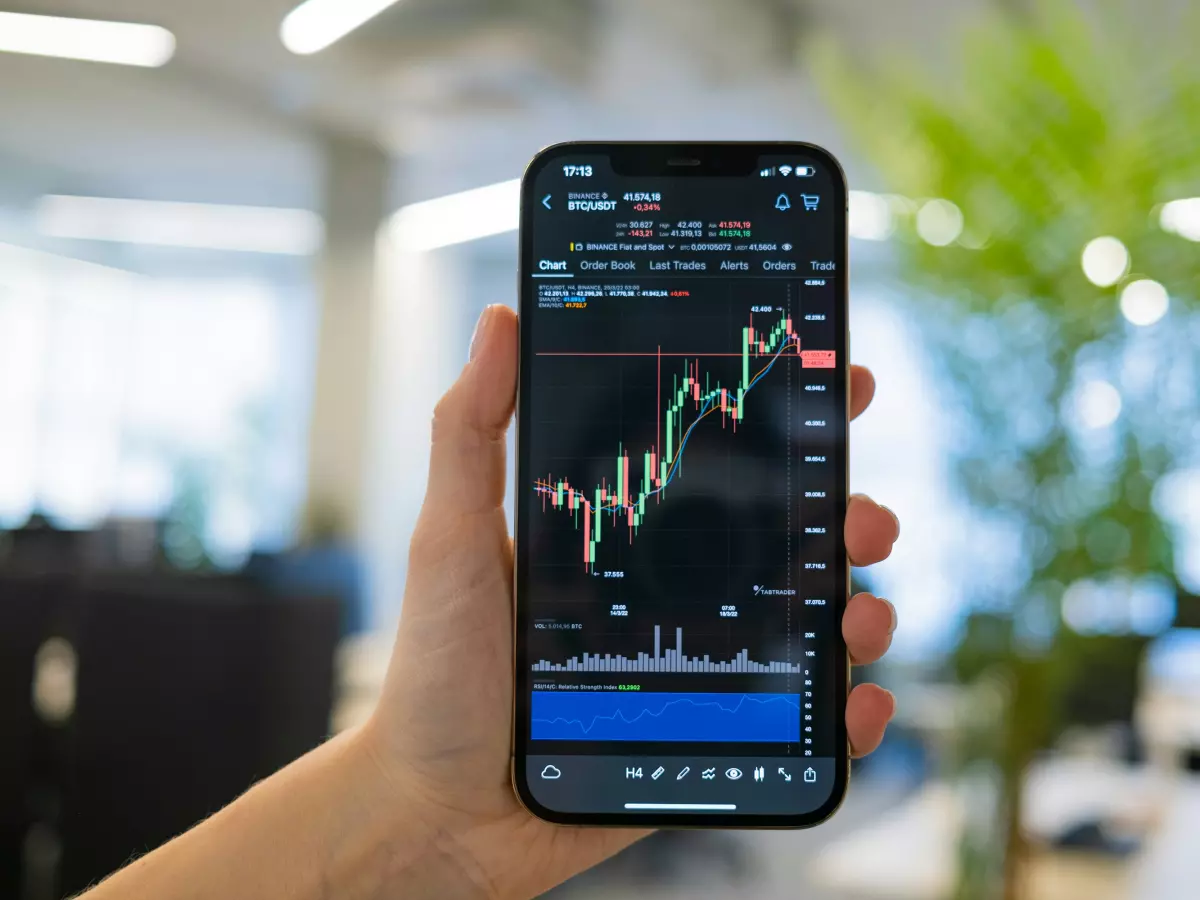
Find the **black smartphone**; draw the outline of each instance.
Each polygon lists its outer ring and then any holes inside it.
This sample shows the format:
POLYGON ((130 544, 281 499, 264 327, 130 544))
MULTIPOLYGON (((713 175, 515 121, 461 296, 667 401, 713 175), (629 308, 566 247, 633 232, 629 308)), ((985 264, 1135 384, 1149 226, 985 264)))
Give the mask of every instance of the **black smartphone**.
POLYGON ((847 187, 840 166, 826 150, 804 143, 571 143, 550 147, 533 159, 522 182, 520 233, 520 359, 516 481, 514 786, 522 802, 537 817, 560 824, 665 827, 810 826, 830 816, 844 796, 849 771, 845 720, 849 660, 839 626, 849 587, 843 527, 848 495, 847 187))

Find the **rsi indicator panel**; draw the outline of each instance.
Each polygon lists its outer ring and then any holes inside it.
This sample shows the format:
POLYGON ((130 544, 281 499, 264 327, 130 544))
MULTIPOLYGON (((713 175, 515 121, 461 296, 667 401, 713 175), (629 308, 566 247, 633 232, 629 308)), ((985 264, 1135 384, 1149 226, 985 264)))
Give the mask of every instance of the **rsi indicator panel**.
POLYGON ((846 586, 840 521, 844 510, 845 384, 837 241, 827 191, 831 176, 813 167, 802 183, 761 176, 690 179, 616 176, 603 159, 579 159, 546 168, 538 174, 526 311, 531 315, 524 479, 518 486, 519 535, 528 556, 521 574, 527 614, 522 682, 528 716, 519 725, 542 769, 530 771, 530 788, 547 805, 587 811, 600 795, 570 786, 572 769, 604 780, 604 758, 646 761, 693 751, 699 756, 803 761, 826 782, 788 781, 794 796, 757 804, 764 814, 815 808, 828 795, 834 745, 837 599, 846 586), (541 778, 547 765, 562 777, 541 778))
POLYGON ((534 738, 546 740, 576 740, 724 742, 745 741, 793 742, 799 740, 801 729, 801 703, 797 695, 782 693, 707 693, 683 692, 621 693, 597 691, 571 692, 536 691, 533 696, 532 717, 534 738))

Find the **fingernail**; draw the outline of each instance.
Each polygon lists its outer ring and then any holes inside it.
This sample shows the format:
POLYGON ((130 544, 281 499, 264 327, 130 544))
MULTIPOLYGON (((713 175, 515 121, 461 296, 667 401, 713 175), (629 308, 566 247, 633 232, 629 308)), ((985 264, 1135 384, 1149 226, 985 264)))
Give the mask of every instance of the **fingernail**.
POLYGON ((896 540, 898 540, 900 533, 900 520, 893 510, 886 506, 881 505, 881 508, 885 510, 894 520, 896 528, 896 540))
POLYGON ((488 306, 481 313, 476 323, 469 346, 469 353, 468 362, 473 361, 477 354, 478 349, 482 344, 487 332, 493 310, 493 306, 488 306))
POLYGON ((892 634, 896 630, 898 623, 898 619, 897 612, 893 604, 888 600, 884 598, 880 598, 888 607, 890 615, 890 622, 888 630, 888 634, 892 634))
POLYGON ((891 691, 886 689, 882 689, 886 695, 887 694, 891 701, 892 707, 892 711, 889 716, 889 720, 895 714, 896 706, 896 697, 891 691))

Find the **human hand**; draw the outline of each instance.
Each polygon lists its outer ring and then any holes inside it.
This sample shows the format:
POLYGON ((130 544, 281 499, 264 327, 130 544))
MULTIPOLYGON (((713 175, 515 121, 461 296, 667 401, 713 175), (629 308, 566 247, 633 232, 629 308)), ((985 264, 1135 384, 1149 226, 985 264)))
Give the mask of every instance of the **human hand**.
MULTIPOLYGON (((529 898, 604 859, 644 835, 645 831, 558 827, 533 818, 517 801, 510 778, 513 695, 513 551, 502 506, 506 473, 505 434, 513 412, 517 374, 517 318, 509 308, 492 305, 480 318, 467 367, 438 405, 433 422, 432 457, 425 503, 412 541, 405 597, 398 637, 380 706, 359 736, 384 778, 379 802, 393 804, 409 830, 416 829, 437 871, 431 897, 529 898)), ((862 592, 849 600, 843 620, 843 633, 854 664, 872 663, 887 651, 896 622, 894 608, 886 601, 862 592)), ((848 507, 844 533, 849 554, 855 565, 869 565, 888 557, 900 530, 894 514, 865 497, 855 494, 848 507)), ((849 696, 845 719, 854 756, 875 750, 895 709, 892 694, 874 685, 859 685, 849 696)), ((851 379, 851 417, 863 412, 873 396, 874 380, 866 369, 854 367, 851 379)))

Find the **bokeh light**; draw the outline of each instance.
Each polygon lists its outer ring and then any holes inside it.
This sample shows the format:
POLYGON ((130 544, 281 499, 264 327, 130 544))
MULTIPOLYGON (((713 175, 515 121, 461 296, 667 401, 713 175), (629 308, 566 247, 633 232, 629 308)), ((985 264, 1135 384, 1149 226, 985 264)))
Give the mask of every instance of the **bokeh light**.
POLYGON ((1076 410, 1080 421, 1086 428, 1095 429, 1105 428, 1113 424, 1120 414, 1122 406, 1121 393, 1110 383, 1100 379, 1086 381, 1079 389, 1075 397, 1076 410))
POLYGON ((1159 219, 1160 225, 1166 231, 1177 234, 1191 241, 1200 241, 1200 197, 1193 197, 1171 201, 1162 206, 1159 219))
POLYGON ((919 236, 928 243, 935 246, 946 246, 956 240, 963 231, 964 221, 962 212, 953 202, 943 199, 932 199, 922 205, 916 216, 916 228, 919 236))
POLYGON ((894 227, 891 205, 885 196, 871 192, 851 190, 849 194, 849 214, 848 225, 850 237, 878 241, 885 240, 892 234, 894 227))
POLYGON ((1129 271, 1130 257, 1127 247, 1117 238, 1110 235, 1092 239, 1084 248, 1081 259, 1083 271, 1088 280, 1097 286, 1106 287, 1116 283, 1129 271))
POLYGON ((1151 279, 1138 279, 1127 285, 1122 291, 1120 298, 1120 308, 1123 315, 1130 323, 1139 326, 1146 326, 1154 324, 1164 317, 1169 308, 1169 296, 1165 286, 1151 279))

